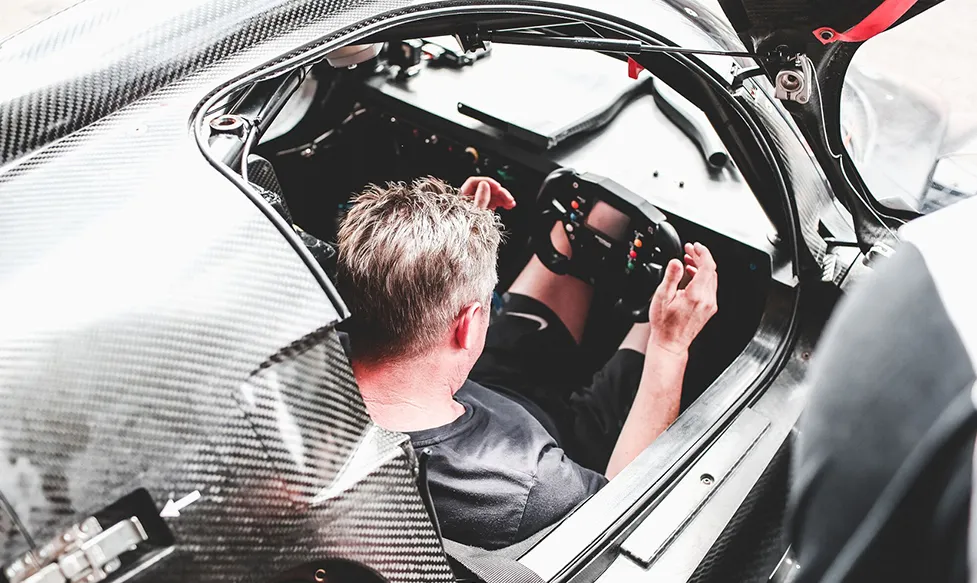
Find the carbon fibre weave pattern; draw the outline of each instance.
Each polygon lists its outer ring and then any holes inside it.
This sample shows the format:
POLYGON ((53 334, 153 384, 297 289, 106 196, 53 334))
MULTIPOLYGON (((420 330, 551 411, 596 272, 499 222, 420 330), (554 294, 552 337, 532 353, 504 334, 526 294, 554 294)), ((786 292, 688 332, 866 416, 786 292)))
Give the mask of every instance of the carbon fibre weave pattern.
MULTIPOLYGON (((401 437, 382 433, 369 424, 342 353, 328 330, 339 314, 298 253, 258 208, 204 160, 186 128, 195 106, 220 83, 392 5, 379 2, 289 2, 279 11, 272 2, 136 3, 90 0, 0 47, 0 71, 19 80, 0 87, 2 150, 0 173, 0 371, 0 489, 37 542, 138 487, 147 488, 159 505, 198 490, 203 497, 169 522, 178 540, 175 554, 144 577, 161 580, 259 580, 319 557, 360 559, 392 581, 449 581, 451 574, 420 499, 401 437), (281 350, 314 333, 316 343, 290 358, 281 350), (211 45, 218 29, 233 31, 232 40, 211 45), (195 16, 165 19, 185 7, 195 16)), ((28 547, 8 515, 0 523, 0 563, 6 563, 28 547)))
MULTIPOLYGON (((35 392, 5 391, 5 416, 30 425, 30 431, 12 432, 9 421, 3 424, 5 459, 17 459, 19 482, 43 487, 44 495, 17 509, 37 540, 49 538, 58 527, 93 509, 92 502, 119 497, 137 487, 146 487, 157 501, 180 497, 196 489, 203 497, 169 522, 178 542, 178 552, 146 575, 152 581, 267 580, 278 573, 314 559, 341 558, 362 561, 391 581, 448 581, 452 578, 418 492, 403 435, 385 432, 369 422, 335 331, 329 328, 311 334, 265 360, 236 391, 215 384, 179 382, 192 380, 192 370, 182 379, 159 379, 159 386, 137 390, 120 379, 118 386, 41 384, 35 392), (52 402, 64 408, 51 415, 52 402)), ((18 539, 2 540, 4 557, 23 549, 18 539)), ((7 484, 5 491, 18 501, 17 484, 7 484)))
MULTIPOLYGON (((777 150, 781 158, 790 162, 784 177, 788 187, 792 191, 800 226, 800 237, 807 246, 815 260, 820 264, 826 252, 826 244, 818 229, 823 215, 829 213, 840 213, 834 201, 834 194, 822 170, 815 162, 813 157, 795 126, 782 123, 783 116, 787 115, 782 105, 764 91, 754 90, 751 99, 755 101, 756 106, 753 110, 766 122, 762 125, 770 134, 772 146, 777 150), (810 164, 799 162, 806 159, 811 160, 810 164)), ((843 224, 849 224, 848 219, 840 218, 843 224)), ((752 80, 748 84, 757 82, 752 80)))

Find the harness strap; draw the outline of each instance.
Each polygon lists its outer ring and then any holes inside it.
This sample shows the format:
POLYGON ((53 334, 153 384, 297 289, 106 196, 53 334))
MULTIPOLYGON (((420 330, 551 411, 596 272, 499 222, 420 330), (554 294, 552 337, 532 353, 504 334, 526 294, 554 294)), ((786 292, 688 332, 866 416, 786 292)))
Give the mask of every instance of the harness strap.
POLYGON ((523 555, 551 531, 553 527, 549 527, 518 543, 501 549, 491 551, 466 545, 447 539, 442 539, 443 547, 447 555, 485 583, 546 583, 536 572, 519 562, 518 558, 523 555))
POLYGON ((842 34, 829 27, 822 27, 812 31, 822 44, 827 44, 839 41, 848 42, 860 42, 865 41, 890 28, 916 4, 917 0, 884 0, 881 4, 860 22, 842 34))

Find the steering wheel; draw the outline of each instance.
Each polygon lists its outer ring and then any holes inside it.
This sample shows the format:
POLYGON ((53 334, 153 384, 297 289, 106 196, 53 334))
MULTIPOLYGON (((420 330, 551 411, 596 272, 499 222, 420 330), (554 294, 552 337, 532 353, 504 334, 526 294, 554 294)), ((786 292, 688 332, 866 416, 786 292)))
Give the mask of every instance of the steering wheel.
POLYGON ((673 258, 682 259, 684 249, 677 233, 660 210, 641 197, 609 179, 589 173, 581 174, 569 168, 562 168, 553 172, 545 179, 537 196, 538 219, 532 236, 534 253, 550 271, 562 275, 570 275, 594 285, 612 288, 618 298, 614 307, 636 322, 647 322, 650 299, 661 281, 665 265, 673 258), (589 213, 600 200, 628 217, 627 225, 617 233, 604 233, 588 225, 589 213), (551 242, 551 231, 556 223, 561 223, 569 241, 571 252, 568 257, 556 249, 551 242))

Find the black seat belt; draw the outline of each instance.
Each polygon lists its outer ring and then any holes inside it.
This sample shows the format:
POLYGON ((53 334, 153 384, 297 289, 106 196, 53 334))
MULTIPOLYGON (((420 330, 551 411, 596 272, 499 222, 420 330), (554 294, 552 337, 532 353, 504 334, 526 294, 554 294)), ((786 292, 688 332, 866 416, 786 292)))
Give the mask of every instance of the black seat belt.
POLYGON ((456 561, 485 583, 546 583, 536 572, 519 562, 518 558, 524 554, 551 531, 551 527, 543 530, 526 539, 508 547, 491 551, 466 545, 447 539, 442 538, 442 545, 447 555, 456 561))

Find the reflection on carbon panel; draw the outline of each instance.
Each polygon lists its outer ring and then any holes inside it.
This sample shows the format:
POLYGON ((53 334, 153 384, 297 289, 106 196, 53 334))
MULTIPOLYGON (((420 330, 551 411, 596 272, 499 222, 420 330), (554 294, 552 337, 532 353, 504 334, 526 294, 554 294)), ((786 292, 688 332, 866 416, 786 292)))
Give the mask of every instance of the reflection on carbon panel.
MULTIPOLYGON (((162 580, 255 580, 307 561, 330 556, 360 558, 394 581, 447 580, 451 578, 411 476, 411 465, 399 438, 370 426, 335 337, 318 331, 338 320, 337 310, 290 243, 252 202, 205 161, 187 130, 197 104, 225 82, 303 46, 335 39, 335 31, 405 3, 392 1, 293 0, 248 2, 225 0, 142 3, 119 0, 90 0, 4 43, 0 51, 0 71, 9 77, 0 89, 0 165, 0 189, 0 489, 37 542, 139 487, 145 487, 160 506, 198 491, 201 497, 168 521, 178 540, 177 552, 148 576, 162 580), (282 351, 302 337, 313 341, 282 351)), ((0 522, 0 563, 6 563, 28 548, 6 515, 0 522)))
MULTIPOLYGON (((45 542, 54 532, 139 487, 145 487, 159 504, 199 491, 200 498, 167 520, 177 539, 177 552, 147 573, 153 581, 201 581, 262 580, 309 561, 336 557, 364 562, 391 581, 448 581, 452 579, 417 489, 404 435, 381 431, 369 421, 335 331, 324 328, 273 354, 231 384, 195 376, 191 366, 169 379, 123 379, 103 384, 87 373, 78 383, 37 383, 33 392, 22 391, 17 384, 0 384, 5 414, 0 420, 4 461, 16 460, 4 470, 4 492, 18 502, 17 512, 37 541, 45 542)), ((21 538, 0 538, 5 562, 23 548, 21 538)), ((140 363, 121 357, 107 369, 138 372, 140 363)))

